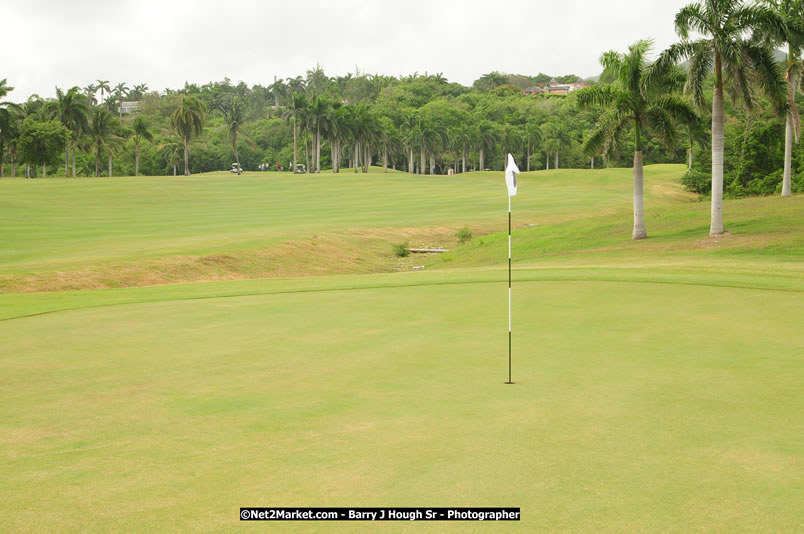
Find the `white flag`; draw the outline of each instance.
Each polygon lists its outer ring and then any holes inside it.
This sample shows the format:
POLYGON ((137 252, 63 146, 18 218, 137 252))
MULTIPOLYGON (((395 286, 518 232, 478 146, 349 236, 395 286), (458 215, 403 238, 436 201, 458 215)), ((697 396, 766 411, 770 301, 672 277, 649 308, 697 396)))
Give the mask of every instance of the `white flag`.
POLYGON ((517 192, 517 188, 516 175, 520 173, 520 171, 517 166, 512 155, 509 152, 508 156, 508 160, 505 172, 506 183, 508 191, 508 196, 516 196, 517 192))

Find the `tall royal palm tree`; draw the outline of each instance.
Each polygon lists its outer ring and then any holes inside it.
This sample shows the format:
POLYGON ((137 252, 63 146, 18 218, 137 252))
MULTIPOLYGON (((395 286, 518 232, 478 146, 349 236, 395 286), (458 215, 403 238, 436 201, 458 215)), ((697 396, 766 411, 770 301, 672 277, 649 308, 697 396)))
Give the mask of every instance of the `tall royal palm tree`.
POLYGON ((677 136, 673 124, 675 120, 691 121, 694 116, 693 110, 678 96, 668 92, 669 82, 663 84, 659 78, 653 79, 653 85, 649 86, 645 83, 645 72, 648 64, 647 55, 652 45, 652 40, 641 40, 630 46, 627 54, 610 51, 604 53, 600 60, 605 72, 616 80, 611 85, 596 85, 576 92, 577 103, 582 107, 601 106, 610 108, 599 120, 595 128, 584 142, 583 149, 588 156, 594 156, 617 142, 620 135, 632 129, 634 137, 633 181, 633 205, 634 219, 632 239, 637 240, 647 238, 644 217, 644 187, 642 154, 643 146, 643 129, 652 132, 668 146, 672 146, 677 136))
POLYGON ((287 122, 292 123, 293 133, 293 168, 290 170, 294 173, 296 172, 297 158, 298 124, 305 115, 308 107, 308 101, 304 93, 293 93, 290 106, 283 112, 283 116, 287 122))
POLYGON ((330 116, 332 112, 332 103, 328 96, 323 95, 313 97, 310 106, 310 115, 311 127, 313 134, 313 164, 315 172, 320 173, 320 158, 321 136, 322 131, 326 134, 329 128, 330 122, 330 116))
MULTIPOLYGON (((98 86, 95 86, 95 91, 100 90, 101 94, 101 98, 100 102, 101 106, 104 102, 104 90, 107 94, 111 93, 110 81, 106 80, 96 80, 98 86)), ((108 104, 107 107, 108 110, 108 104)))
MULTIPOLYGON (((69 167, 70 151, 73 150, 73 162, 76 144, 82 133, 88 130, 89 109, 86 98, 80 91, 78 87, 71 88, 66 93, 57 87, 55 104, 58 119, 63 125, 67 127, 71 134, 70 140, 65 147, 65 176, 67 176, 69 167)), ((74 163, 72 176, 76 176, 74 163)))
POLYGON ((148 85, 144 83, 140 84, 135 84, 131 90, 129 91, 128 95, 135 100, 138 101, 145 95, 148 90, 148 85))
POLYGON ((661 54, 646 77, 649 85, 662 78, 673 65, 684 59, 689 59, 685 90, 692 94, 695 105, 702 110, 707 104, 704 94, 705 81, 714 68, 714 81, 712 105, 712 181, 710 235, 724 234, 723 215, 724 126, 724 94, 726 78, 730 79, 732 92, 748 109, 752 109, 755 97, 754 86, 760 86, 769 98, 780 117, 785 111, 785 86, 779 69, 776 64, 770 47, 756 39, 745 38, 749 34, 775 34, 784 23, 771 9, 758 4, 744 5, 741 0, 703 0, 683 7, 676 15, 674 28, 683 41, 672 45, 661 54), (703 37, 696 41, 689 40, 691 31, 703 37))
POLYGON ((97 104, 96 96, 97 88, 94 84, 90 84, 82 89, 84 93, 87 98, 87 103, 89 106, 93 106, 97 104))
POLYGON ((119 111, 119 118, 122 119, 122 106, 123 98, 129 94, 129 89, 125 83, 121 82, 114 87, 113 92, 116 101, 118 105, 119 111))
POLYGON ((240 169, 240 162, 237 148, 238 136, 247 141, 251 146, 257 147, 244 130, 243 125, 245 121, 245 106, 239 96, 234 96, 228 104, 222 104, 220 108, 224 118, 224 122, 227 136, 232 143, 233 152, 235 161, 240 169))
POLYGON ((283 80, 274 76, 274 83, 268 87, 274 97, 275 107, 278 108, 287 95, 288 89, 283 80))
POLYGON ((787 107, 785 133, 785 146, 782 196, 791 196, 792 172, 791 164, 793 137, 798 144, 800 135, 800 121, 796 99, 797 87, 801 74, 801 53, 804 46, 804 0, 761 0, 761 2, 774 12, 785 24, 775 26, 775 35, 768 33, 764 34, 773 46, 787 45, 787 58, 785 66, 785 76, 787 80, 787 107))
POLYGON ((175 111, 171 114, 171 123, 175 131, 183 140, 184 154, 184 168, 186 177, 190 175, 189 162, 189 142, 194 138, 202 134, 206 116, 206 106, 198 98, 182 94, 180 96, 179 105, 175 111))
POLYGON ((116 153, 118 149, 122 147, 124 140, 118 133, 118 122, 109 111, 100 107, 92 108, 89 124, 88 134, 93 152, 95 153, 95 177, 100 176, 100 159, 103 154, 108 155, 109 159, 109 174, 111 177, 111 160, 112 154, 116 153))
POLYGON ((143 140, 151 141, 153 137, 152 133, 150 132, 148 123, 142 116, 138 116, 134 120, 132 125, 133 129, 133 135, 132 135, 135 145, 135 176, 139 176, 140 145, 143 140))

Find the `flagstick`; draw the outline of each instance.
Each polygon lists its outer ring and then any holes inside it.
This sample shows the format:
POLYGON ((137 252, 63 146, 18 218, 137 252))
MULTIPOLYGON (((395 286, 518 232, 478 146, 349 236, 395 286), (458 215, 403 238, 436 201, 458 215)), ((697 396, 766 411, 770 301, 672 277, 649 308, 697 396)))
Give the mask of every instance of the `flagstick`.
POLYGON ((512 344, 511 340, 512 338, 511 315, 511 256, 512 258, 511 249, 511 197, 509 194, 508 199, 508 276, 508 326, 509 326, 508 330, 509 366, 509 379, 505 384, 513 384, 511 377, 511 348, 512 344))

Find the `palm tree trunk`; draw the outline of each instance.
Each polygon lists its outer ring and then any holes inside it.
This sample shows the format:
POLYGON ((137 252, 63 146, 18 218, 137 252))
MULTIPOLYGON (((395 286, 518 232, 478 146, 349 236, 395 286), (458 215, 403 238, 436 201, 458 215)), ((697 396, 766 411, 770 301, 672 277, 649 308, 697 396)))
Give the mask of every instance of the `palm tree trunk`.
POLYGON ((723 215, 722 211, 724 155, 724 106, 721 58, 720 53, 716 49, 715 56, 715 84, 713 93, 712 116, 712 181, 711 204, 710 236, 723 234, 725 230, 723 224, 723 215))
POLYGON ((76 175, 76 151, 75 146, 73 146, 72 153, 72 176, 75 177, 76 175))
POLYGON ((593 157, 589 159, 591 160, 590 167, 592 169, 594 169, 595 158, 593 157))
POLYGON ((320 126, 321 125, 317 126, 316 139, 316 172, 319 173, 321 172, 320 159, 321 140, 320 135, 320 126))
POLYGON ((383 165, 384 173, 388 173, 388 161, 387 146, 383 146, 383 165))
POLYGON ((465 145, 463 148, 462 170, 462 174, 467 172, 466 166, 467 168, 467 149, 465 145))
POLYGON ((234 158, 235 156, 235 161, 237 164, 238 170, 240 169, 240 165, 239 156, 237 150, 236 139, 236 135, 235 133, 232 137, 233 148, 234 158))
POLYGON ((185 137, 183 141, 184 145, 184 162, 185 176, 189 176, 190 175, 189 166, 189 158, 188 143, 188 139, 185 137))
POLYGON ((419 168, 420 174, 424 175, 425 173, 426 159, 424 147, 422 146, 420 149, 420 164, 419 168))
POLYGON ((550 156, 549 152, 546 152, 546 170, 550 170, 549 164, 550 160, 550 156))
POLYGON ((526 172, 530 172, 530 134, 528 134, 527 152, 526 159, 526 172))
POLYGON ((111 177, 112 177, 113 174, 112 169, 112 157, 111 152, 108 156, 108 176, 111 177))
POLYGON ((311 172, 310 167, 310 159, 308 149, 308 135, 306 130, 305 132, 304 140, 305 156, 305 167, 307 171, 307 172, 311 172))
POLYGON ((294 114, 293 119, 293 168, 291 169, 294 174, 296 172, 297 158, 297 139, 296 122, 296 118, 294 114))
POLYGON ((429 171, 430 175, 434 175, 435 173, 435 165, 434 158, 432 153, 430 153, 429 156, 429 171))
POLYGON ((355 141, 354 148, 354 155, 353 164, 354 172, 356 173, 358 172, 359 162, 359 142, 355 141))
POLYGON ((557 169, 559 168, 558 163, 559 152, 560 151, 556 150, 555 155, 555 163, 554 168, 557 169))
POLYGON ((333 139, 331 139, 330 142, 331 157, 332 163, 332 167, 333 173, 337 173, 337 160, 335 155, 336 153, 336 141, 333 139))
POLYGON ((69 143, 65 143, 65 177, 68 176, 69 170, 69 147, 70 149, 69 143))
POLYGON ((177 175, 177 163, 174 163, 173 166, 173 176, 176 177, 177 175))
POLYGON ((481 147, 479 150, 479 170, 482 171, 485 169, 484 162, 484 148, 481 147))
POLYGON ((634 220, 632 239, 635 240, 643 239, 647 237, 644 219, 644 187, 643 168, 642 151, 635 151, 634 155, 633 172, 633 198, 634 220))
POLYGON ((693 146, 691 141, 688 151, 688 170, 692 170, 693 160, 693 146))
POLYGON ((414 173, 414 161, 413 148, 409 148, 409 157, 408 172, 410 173, 414 173))
MULTIPOLYGON (((791 196, 791 165, 792 153, 793 131, 793 117, 791 112, 786 113, 785 142, 784 169, 782 191, 781 196, 791 196)), ((796 106, 795 99, 796 86, 795 71, 790 69, 788 79, 788 103, 791 107, 796 106)))
POLYGON ((138 142, 135 146, 135 176, 139 176, 139 166, 140 148, 138 142))

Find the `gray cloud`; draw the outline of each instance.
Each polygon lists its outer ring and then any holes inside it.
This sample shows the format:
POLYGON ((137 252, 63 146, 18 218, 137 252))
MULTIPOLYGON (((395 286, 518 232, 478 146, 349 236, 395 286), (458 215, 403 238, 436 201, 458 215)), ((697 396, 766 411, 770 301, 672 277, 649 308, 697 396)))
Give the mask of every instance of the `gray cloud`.
POLYGON ((0 77, 16 88, 10 99, 21 102, 33 93, 51 97, 58 87, 83 86, 100 79, 131 84, 146 82, 152 89, 179 88, 187 81, 200 84, 229 77, 234 81, 268 84, 276 77, 300 76, 319 62, 330 76, 354 71, 356 66, 366 72, 393 75, 441 71, 449 80, 469 85, 482 74, 493 70, 525 74, 539 73, 593 75, 599 73, 598 57, 606 49, 624 50, 637 39, 655 37, 657 51, 675 41, 672 17, 686 2, 624 0, 615 2, 502 0, 498 1, 413 0, 409 1, 367 0, 306 1, 297 3, 204 0, 188 2, 146 0, 113 2, 88 0, 68 2, 11 0, 4 8, 4 40, 7 44, 0 49, 0 77))

